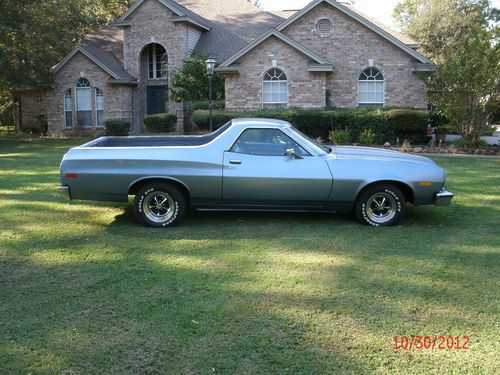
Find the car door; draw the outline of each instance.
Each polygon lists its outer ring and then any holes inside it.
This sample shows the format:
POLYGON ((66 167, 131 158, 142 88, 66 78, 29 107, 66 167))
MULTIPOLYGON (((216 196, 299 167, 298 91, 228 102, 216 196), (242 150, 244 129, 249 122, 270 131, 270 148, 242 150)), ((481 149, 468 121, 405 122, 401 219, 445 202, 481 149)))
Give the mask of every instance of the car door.
POLYGON ((332 175, 323 157, 312 155, 279 129, 265 128, 252 128, 244 131, 238 138, 229 151, 224 152, 223 165, 223 205, 227 208, 307 209, 320 208, 329 196, 332 184, 332 175))

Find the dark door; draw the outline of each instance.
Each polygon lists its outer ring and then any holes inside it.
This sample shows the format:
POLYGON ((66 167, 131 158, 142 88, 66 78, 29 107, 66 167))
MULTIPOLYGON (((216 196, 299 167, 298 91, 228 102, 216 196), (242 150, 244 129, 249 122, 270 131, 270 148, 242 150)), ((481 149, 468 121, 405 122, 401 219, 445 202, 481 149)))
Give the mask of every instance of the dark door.
POLYGON ((147 86, 147 114, 149 115, 159 113, 165 113, 166 92, 167 86, 147 86))

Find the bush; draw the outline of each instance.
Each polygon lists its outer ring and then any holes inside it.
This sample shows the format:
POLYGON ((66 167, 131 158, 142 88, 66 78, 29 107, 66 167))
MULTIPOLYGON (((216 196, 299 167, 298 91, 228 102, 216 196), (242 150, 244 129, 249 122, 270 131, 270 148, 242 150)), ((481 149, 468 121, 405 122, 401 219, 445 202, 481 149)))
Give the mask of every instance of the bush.
POLYGON ((329 139, 333 144, 338 145, 344 145, 349 144, 350 138, 350 133, 348 129, 341 129, 339 130, 333 130, 329 132, 329 139))
MULTIPOLYGON (((422 141, 426 144, 427 111, 417 110, 374 109, 366 108, 322 110, 318 109, 308 110, 293 108, 282 110, 266 110, 238 112, 222 111, 213 111, 213 126, 215 130, 234 118, 268 118, 284 120, 289 122, 308 135, 314 138, 320 137, 324 139, 329 138, 329 132, 333 130, 348 130, 354 142, 359 142, 362 131, 371 130, 374 144, 381 144, 388 142, 394 143, 397 135, 402 139, 409 139, 413 141, 422 141), (404 122, 400 126, 399 121, 404 122)), ((205 130, 209 128, 209 112, 205 110, 198 110, 193 113, 192 121, 200 129, 205 130)))
POLYGON ((166 133, 175 131, 175 127, 177 120, 176 115, 167 113, 158 113, 160 114, 155 114, 147 116, 143 119, 145 126, 147 131, 153 133, 166 133))
MULTIPOLYGON (((193 111, 194 110, 209 110, 209 101, 194 101, 191 106, 193 111)), ((221 100, 223 101, 213 101, 212 104, 212 109, 215 110, 223 110, 225 107, 225 101, 221 100)))
POLYGON ((375 142, 375 135, 372 129, 365 129, 361 131, 359 138, 359 143, 363 145, 370 146, 374 144, 375 142))
POLYGON ((110 119, 105 122, 105 127, 106 129, 105 134, 108 136, 127 136, 130 128, 130 123, 127 121, 122 120, 118 119, 110 119))
POLYGON ((429 114, 425 111, 408 109, 391 109, 386 112, 387 122, 389 126, 400 139, 406 139, 412 143, 416 144, 423 143, 427 143, 428 139, 426 133, 429 118, 429 114))
POLYGON ((482 140, 475 141, 470 139, 464 138, 462 138, 457 141, 456 145, 460 150, 467 151, 474 151, 478 149, 484 149, 488 147, 488 143, 482 140))

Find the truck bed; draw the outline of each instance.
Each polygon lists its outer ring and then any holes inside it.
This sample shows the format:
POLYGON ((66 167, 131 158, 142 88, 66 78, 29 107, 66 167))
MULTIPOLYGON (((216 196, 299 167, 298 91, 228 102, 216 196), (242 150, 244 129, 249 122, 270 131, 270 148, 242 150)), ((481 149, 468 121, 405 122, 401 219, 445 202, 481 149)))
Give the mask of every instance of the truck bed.
POLYGON ((213 137, 206 135, 208 136, 141 136, 119 137, 102 137, 81 146, 86 148, 99 147, 109 148, 128 147, 154 147, 177 146, 200 146, 208 143, 213 140, 213 137))

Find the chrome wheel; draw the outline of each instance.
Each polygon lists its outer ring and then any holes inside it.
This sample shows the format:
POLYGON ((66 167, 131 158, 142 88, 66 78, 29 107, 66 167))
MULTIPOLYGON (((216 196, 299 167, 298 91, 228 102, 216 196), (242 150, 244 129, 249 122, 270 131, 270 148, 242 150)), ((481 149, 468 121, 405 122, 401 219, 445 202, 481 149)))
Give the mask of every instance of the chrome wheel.
POLYGON ((158 223, 163 223, 169 220, 173 217, 176 208, 174 200, 171 195, 165 192, 161 191, 153 191, 144 198, 142 205, 142 210, 147 218, 153 222, 158 223))
POLYGON ((388 222, 394 218, 397 212, 397 204, 396 200, 393 195, 385 192, 379 192, 374 194, 367 200, 366 207, 366 214, 370 220, 378 224, 383 224, 388 222))

